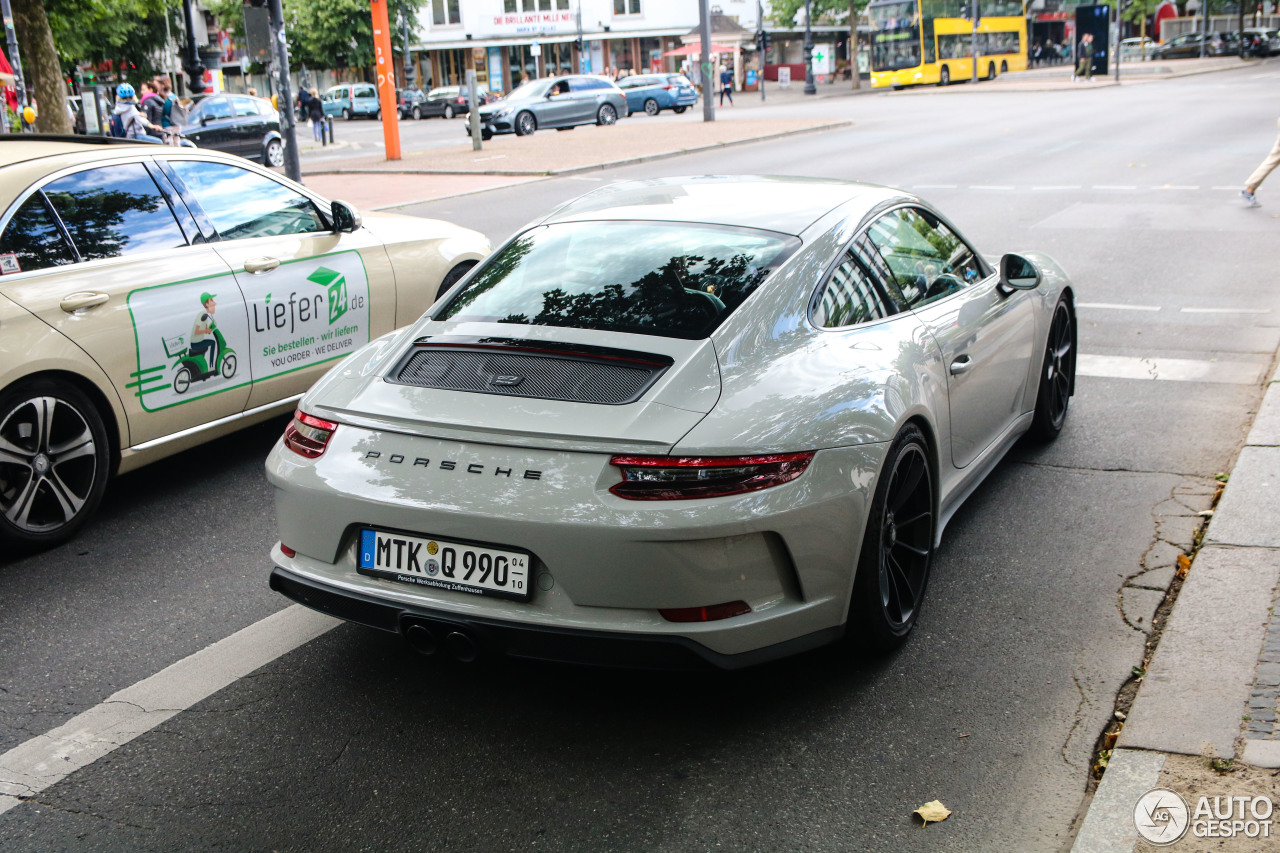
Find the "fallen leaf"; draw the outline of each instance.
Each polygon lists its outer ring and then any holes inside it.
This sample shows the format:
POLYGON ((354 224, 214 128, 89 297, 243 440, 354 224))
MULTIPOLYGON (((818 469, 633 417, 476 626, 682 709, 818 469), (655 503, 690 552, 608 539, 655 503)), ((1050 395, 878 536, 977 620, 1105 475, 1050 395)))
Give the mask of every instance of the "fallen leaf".
POLYGON ((1179 578, 1186 578, 1188 574, 1191 564, 1190 558, 1184 554, 1180 554, 1177 559, 1178 567, 1177 574, 1179 578))
POLYGON ((963 733, 959 735, 958 734, 958 738, 965 738, 970 737, 970 733, 963 733))
POLYGON ((945 820, 952 813, 940 801, 934 800, 925 804, 912 813, 918 815, 923 821, 922 826, 926 826, 930 822, 939 822, 945 820))

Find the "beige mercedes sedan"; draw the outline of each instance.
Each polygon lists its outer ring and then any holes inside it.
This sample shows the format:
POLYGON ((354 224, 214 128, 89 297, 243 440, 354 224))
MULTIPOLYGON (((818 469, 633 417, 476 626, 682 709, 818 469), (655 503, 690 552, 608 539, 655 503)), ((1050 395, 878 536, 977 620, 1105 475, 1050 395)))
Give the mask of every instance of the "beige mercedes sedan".
POLYGON ((484 235, 445 222, 385 214, 360 215, 344 202, 331 201, 241 158, 218 153, 80 137, 37 137, 0 135, 0 476, 0 543, 48 546, 70 539, 97 508, 110 477, 288 410, 331 365, 379 336, 412 322, 491 250, 484 235))

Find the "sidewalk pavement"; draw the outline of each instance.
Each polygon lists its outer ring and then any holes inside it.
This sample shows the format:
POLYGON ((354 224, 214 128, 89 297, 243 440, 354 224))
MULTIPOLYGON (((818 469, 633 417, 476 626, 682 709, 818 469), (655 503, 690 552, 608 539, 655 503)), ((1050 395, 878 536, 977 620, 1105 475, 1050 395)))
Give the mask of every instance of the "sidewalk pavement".
MULTIPOLYGON (((1193 811, 1200 796, 1265 796, 1277 806, 1270 838, 1217 840, 1214 850, 1276 850, 1280 824, 1280 775, 1255 770, 1280 768, 1280 615, 1276 614, 1280 584, 1280 373, 1279 369, 1268 384, 1262 404, 1189 570, 1073 847, 1071 853, 1115 853, 1149 849, 1139 837, 1134 814, 1140 797, 1155 787, 1168 787, 1181 795, 1193 811)), ((1195 849, 1192 829, 1184 849, 1195 849)))

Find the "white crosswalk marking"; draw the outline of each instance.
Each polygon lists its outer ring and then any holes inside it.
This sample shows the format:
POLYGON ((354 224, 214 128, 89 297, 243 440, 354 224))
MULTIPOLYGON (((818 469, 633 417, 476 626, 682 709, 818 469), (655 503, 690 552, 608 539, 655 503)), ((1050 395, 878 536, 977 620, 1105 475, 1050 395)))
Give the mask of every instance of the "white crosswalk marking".
POLYGON ((1162 310, 1160 306, 1156 306, 1099 302, 1079 302, 1076 308, 1118 310, 1143 311, 1153 312, 1162 310))
POLYGON ((1265 366, 1254 363, 1230 361, 1213 361, 1171 358, 1112 356, 1081 354, 1077 361, 1077 374, 1081 376, 1107 378, 1179 381, 1236 384, 1256 384, 1261 382, 1265 366))

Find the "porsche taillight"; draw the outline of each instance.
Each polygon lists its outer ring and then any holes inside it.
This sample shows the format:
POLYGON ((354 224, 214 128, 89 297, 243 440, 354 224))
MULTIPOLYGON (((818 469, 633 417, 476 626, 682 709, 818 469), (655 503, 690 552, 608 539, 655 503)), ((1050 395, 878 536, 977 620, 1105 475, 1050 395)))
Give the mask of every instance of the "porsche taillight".
POLYGON ((305 413, 299 409, 295 413, 294 419, 286 428, 283 440, 286 447, 299 455, 312 459, 321 457, 339 424, 321 419, 305 413))
POLYGON ((765 489, 792 481, 802 475, 815 454, 811 451, 753 456, 719 457, 613 456, 609 463, 620 469, 623 480, 609 489, 612 494, 628 500, 681 500, 727 496, 765 489))

